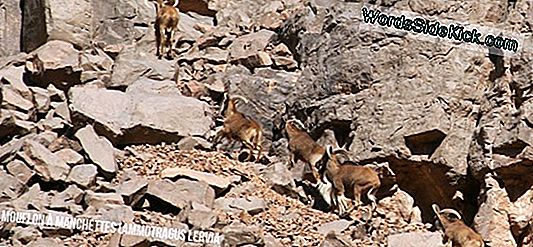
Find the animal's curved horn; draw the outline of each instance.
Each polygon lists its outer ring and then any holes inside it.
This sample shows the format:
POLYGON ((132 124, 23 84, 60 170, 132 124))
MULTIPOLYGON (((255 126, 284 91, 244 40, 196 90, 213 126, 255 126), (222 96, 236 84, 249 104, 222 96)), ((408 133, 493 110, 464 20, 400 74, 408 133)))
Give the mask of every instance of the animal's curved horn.
POLYGON ((447 213, 456 215, 456 217, 460 220, 462 219, 461 216, 456 210, 447 208, 448 209, 444 209, 440 210, 439 214, 440 213, 447 213))
POLYGON ((180 0, 176 0, 173 6, 176 8, 178 7, 179 1, 180 0))
POLYGON ((348 156, 349 158, 350 156, 350 154, 346 149, 342 148, 337 148, 333 150, 332 153, 333 154, 342 153, 348 156))
POLYGON ((434 204, 432 204, 432 208, 435 214, 439 215, 440 213, 440 209, 438 205, 434 204))
POLYGON ((224 110, 225 106, 227 103, 228 98, 228 94, 225 92, 224 91, 222 102, 220 109, 220 110, 219 114, 222 115, 224 115, 224 110))
POLYGON ((374 165, 379 168, 384 168, 388 171, 390 175, 395 176, 395 175, 394 171, 389 167, 391 166, 384 164, 386 163, 380 163, 374 162, 374 165))
POLYGON ((326 152, 329 158, 333 157, 332 156, 333 150, 333 146, 331 145, 327 145, 326 150, 326 152))
POLYGON ((229 98, 231 99, 239 99, 243 101, 244 101, 247 105, 249 101, 245 97, 238 95, 234 95, 229 98))
POLYGON ((292 122, 296 123, 301 130, 305 130, 305 127, 303 123, 299 120, 295 118, 292 118, 286 122, 290 123, 289 122, 293 123, 292 122))

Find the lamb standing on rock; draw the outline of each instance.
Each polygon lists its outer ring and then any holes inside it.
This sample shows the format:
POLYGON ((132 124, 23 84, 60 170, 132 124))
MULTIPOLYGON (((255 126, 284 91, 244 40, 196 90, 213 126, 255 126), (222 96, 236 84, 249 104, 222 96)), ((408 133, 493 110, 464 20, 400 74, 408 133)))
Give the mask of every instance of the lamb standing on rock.
POLYGON ((165 54, 165 49, 167 49, 166 54, 167 57, 171 57, 172 46, 174 42, 174 33, 177 29, 179 21, 179 12, 176 7, 178 2, 174 0, 161 0, 157 0, 157 13, 155 25, 157 52, 159 60, 164 52, 165 54))

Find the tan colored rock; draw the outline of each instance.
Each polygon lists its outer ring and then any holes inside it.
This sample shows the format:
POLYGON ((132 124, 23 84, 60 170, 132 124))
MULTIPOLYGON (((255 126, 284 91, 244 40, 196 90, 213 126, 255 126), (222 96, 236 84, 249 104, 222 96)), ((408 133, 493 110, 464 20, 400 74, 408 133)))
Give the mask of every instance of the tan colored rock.
POLYGON ((102 207, 107 204, 112 204, 121 205, 125 204, 122 198, 119 194, 115 193, 110 193, 94 192, 90 190, 87 190, 86 194, 84 197, 84 203, 89 206, 93 207, 97 209, 102 207))
POLYGON ((84 160, 83 156, 77 152, 72 149, 68 148, 66 148, 55 152, 53 153, 56 155, 66 162, 67 164, 72 165, 79 164, 83 162, 84 160))
POLYGON ((238 61, 245 65, 253 67, 262 65, 266 65, 271 62, 270 58, 267 59, 265 54, 259 52, 263 52, 275 34, 274 32, 265 30, 261 30, 257 32, 241 36, 234 41, 229 47, 229 58, 230 62, 234 62, 238 61))
POLYGON ((124 199, 125 204, 135 207, 143 197, 148 187, 148 181, 141 177, 135 177, 122 183, 118 186, 117 191, 124 199))
POLYGON ((109 177, 113 176, 117 172, 118 166, 115 158, 112 144, 104 137, 98 136, 91 125, 87 125, 87 126, 77 131, 75 135, 81 144, 88 156, 99 168, 103 173, 103 175, 109 177))
POLYGON ((441 233, 401 233, 399 234, 395 234, 388 237, 388 245, 386 246, 393 247, 409 247, 428 246, 443 247, 442 241, 443 241, 441 233))
POLYGON ((146 194, 159 199, 175 207, 182 209, 186 207, 191 202, 197 202, 205 205, 209 207, 212 207, 215 195, 214 191, 208 184, 204 182, 192 181, 184 179, 181 179, 175 182, 172 182, 166 179, 163 180, 159 179, 149 182, 147 193, 146 194))
POLYGON ((10 162, 6 165, 6 167, 7 171, 18 179, 24 184, 27 184, 30 180, 35 174, 35 172, 31 169, 23 162, 19 160, 14 160, 10 162))
POLYGON ((25 143, 25 153, 33 160, 34 164, 34 169, 37 173, 45 181, 65 181, 70 170, 70 167, 64 161, 49 150, 44 146, 36 142, 28 139, 25 143))
POLYGON ((87 189, 85 188, 89 188, 96 183, 97 168, 95 165, 89 164, 84 164, 82 165, 77 165, 72 168, 67 178, 67 182, 71 182, 76 184, 82 188, 87 189))
POLYGON ((23 78, 23 74, 25 69, 24 66, 20 66, 16 67, 14 66, 10 66, 0 70, 0 81, 3 81, 8 83, 15 90, 27 100, 31 100, 32 96, 32 93, 27 85, 24 83, 23 78))
POLYGON ((16 91, 14 90, 10 87, 4 86, 2 90, 3 98, 4 102, 1 103, 7 105, 13 109, 15 109, 23 111, 27 113, 34 109, 34 105, 30 100, 26 99, 16 91))
POLYGON ((212 174, 204 172, 201 172, 185 168, 177 167, 169 168, 162 171, 160 175, 163 178, 168 178, 173 179, 179 177, 185 177, 191 179, 205 182, 219 190, 223 190, 227 189, 231 182, 229 179, 225 178, 212 174))
POLYGON ((18 197, 24 192, 24 188, 25 186, 23 183, 13 176, 6 173, 6 172, 2 171, 1 173, 0 171, 0 182, 1 192, 8 200, 10 199, 14 199, 18 197))
POLYGON ((349 227, 353 222, 346 220, 343 219, 331 222, 330 222, 317 227, 318 232, 324 235, 328 235, 331 232, 335 232, 333 233, 339 234, 349 227))
POLYGON ((480 205, 479 210, 474 219, 474 228, 490 246, 516 246, 516 242, 512 234, 509 221, 509 213, 511 209, 511 205, 506 190, 500 187, 498 181, 490 176, 485 177, 485 183, 488 188, 485 196, 486 200, 480 205))
POLYGON ((81 88, 73 88, 69 91, 72 113, 84 117, 72 121, 82 120, 88 118, 104 126, 105 136, 112 138, 113 143, 149 143, 165 141, 177 141, 184 136, 205 135, 210 129, 212 121, 209 116, 210 110, 207 104, 196 99, 183 96, 176 93, 166 93, 162 95, 155 93, 136 93, 130 92, 124 93, 120 91, 79 87, 81 88), (100 105, 106 105, 106 110, 101 112, 100 105))

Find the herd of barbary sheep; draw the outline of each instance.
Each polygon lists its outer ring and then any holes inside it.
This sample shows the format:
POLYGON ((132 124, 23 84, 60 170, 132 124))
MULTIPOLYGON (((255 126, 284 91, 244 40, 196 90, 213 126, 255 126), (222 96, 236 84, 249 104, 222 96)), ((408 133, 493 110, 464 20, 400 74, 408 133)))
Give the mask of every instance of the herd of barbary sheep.
MULTIPOLYGON (((347 215, 361 204, 361 195, 366 195, 371 203, 371 212, 376 208, 376 193, 381 184, 379 173, 384 167, 392 172, 389 167, 379 166, 373 168, 366 166, 360 166, 346 158, 341 163, 337 156, 342 154, 349 157, 348 151, 344 148, 335 148, 330 145, 323 147, 313 140, 305 130, 303 123, 297 119, 293 118, 285 122, 285 129, 288 140, 288 148, 290 152, 290 167, 300 160, 307 164, 313 175, 311 185, 315 187, 332 211, 342 216, 347 215), (352 204, 351 209, 348 204, 352 204)), ((257 121, 237 110, 237 102, 249 103, 247 99, 238 95, 229 96, 225 92, 221 107, 224 118, 223 126, 217 133, 213 140, 213 148, 224 138, 233 141, 237 141, 250 150, 250 154, 247 158, 248 162, 254 155, 254 151, 257 151, 256 162, 262 158, 262 140, 263 132, 261 124, 257 121)), ((155 26, 157 51, 156 55, 161 59, 163 54, 170 58, 179 20, 178 2, 174 0, 157 0, 156 8, 157 12, 155 26)), ((451 241, 453 246, 464 247, 478 247, 485 246, 482 237, 463 222, 459 213, 453 209, 441 209, 434 203, 432 207, 444 231, 444 238, 446 242, 451 241)))

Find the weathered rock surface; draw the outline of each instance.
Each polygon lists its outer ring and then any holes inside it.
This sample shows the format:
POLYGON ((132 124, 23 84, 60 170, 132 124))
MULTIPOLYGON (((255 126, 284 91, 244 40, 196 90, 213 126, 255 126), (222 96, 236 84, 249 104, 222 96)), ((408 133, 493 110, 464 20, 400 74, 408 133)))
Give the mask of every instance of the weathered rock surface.
POLYGON ((13 160, 6 165, 6 168, 9 173, 15 177, 21 182, 26 185, 29 181, 36 173, 30 168, 22 161, 18 160, 13 160))
POLYGON ((442 237, 440 233, 401 233, 399 234, 392 235, 388 237, 388 246, 393 247, 404 247, 427 246, 443 246, 442 241, 442 237))
POLYGON ((209 185, 204 182, 192 181, 184 179, 181 179, 175 182, 164 179, 165 180, 159 180, 151 181, 148 186, 147 194, 173 206, 174 207, 181 209, 185 208, 190 202, 195 202, 203 204, 209 207, 212 207, 214 202, 215 194, 214 190, 209 185))
POLYGON ((84 164, 82 165, 77 165, 72 168, 67 178, 67 182, 72 182, 76 184, 82 188, 88 188, 95 184, 96 180, 97 171, 97 167, 95 165, 89 164, 84 164))
POLYGON ((98 167, 102 171, 104 176, 110 177, 114 175, 117 171, 118 167, 116 161, 112 144, 104 137, 98 136, 91 125, 87 125, 87 126, 79 130, 75 135, 80 142, 85 151, 89 157, 98 167))
POLYGON ((132 206, 136 206, 144 195, 147 190, 148 186, 148 182, 146 179, 139 177, 135 177, 128 180, 120 184, 120 185, 117 189, 118 191, 124 199, 124 202, 128 205, 132 206))
POLYGON ((25 154, 34 161, 29 165, 32 165, 37 174, 45 181, 65 181, 70 170, 70 167, 62 159, 58 157, 44 146, 32 140, 25 141, 25 154))
POLYGON ((195 171, 193 170, 177 167, 172 168, 168 168, 164 170, 160 174, 162 178, 169 178, 171 179, 183 177, 195 180, 202 181, 208 184, 218 190, 223 190, 227 189, 231 182, 229 179, 221 177, 208 173, 195 171))
POLYGON ((211 120, 208 116, 210 112, 206 104, 194 99, 174 94, 162 95, 137 93, 133 94, 123 93, 119 91, 91 88, 83 88, 72 88, 69 92, 73 114, 84 119, 91 119, 96 122, 104 135, 114 143, 126 144, 131 143, 146 143, 179 140, 182 136, 197 135, 206 135, 211 125, 211 120))

